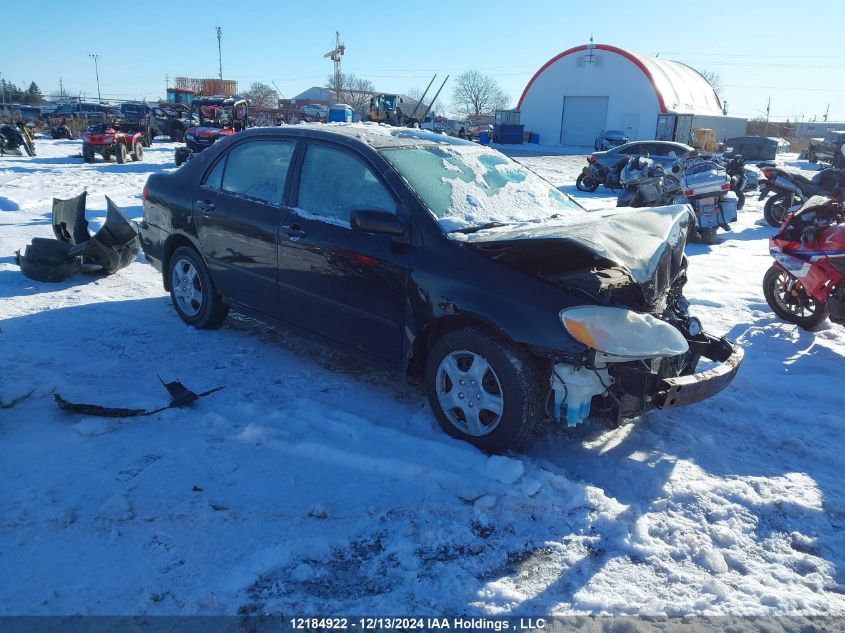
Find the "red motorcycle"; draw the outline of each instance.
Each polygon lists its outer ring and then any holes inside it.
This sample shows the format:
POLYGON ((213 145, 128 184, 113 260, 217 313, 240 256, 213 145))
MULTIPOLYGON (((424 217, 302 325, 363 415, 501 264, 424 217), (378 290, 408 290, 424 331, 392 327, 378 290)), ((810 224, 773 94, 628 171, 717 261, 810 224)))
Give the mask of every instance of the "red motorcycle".
POLYGON ((767 302, 777 316, 807 329, 814 327, 829 316, 831 321, 845 325, 845 226, 842 203, 815 195, 793 214, 786 218, 778 233, 770 239, 770 253, 776 261, 764 276, 763 289, 767 302))

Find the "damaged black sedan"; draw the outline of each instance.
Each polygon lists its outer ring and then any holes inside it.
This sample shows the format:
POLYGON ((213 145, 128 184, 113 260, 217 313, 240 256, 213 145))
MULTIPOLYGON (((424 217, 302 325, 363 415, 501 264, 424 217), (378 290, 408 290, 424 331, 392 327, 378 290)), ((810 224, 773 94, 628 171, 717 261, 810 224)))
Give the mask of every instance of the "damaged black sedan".
POLYGON ((146 257, 160 269, 179 317, 197 327, 218 327, 230 309, 294 328, 370 360, 394 366, 425 386, 432 410, 445 431, 489 451, 503 451, 525 438, 539 421, 552 420, 574 426, 590 416, 614 424, 654 408, 674 407, 703 400, 730 384, 742 360, 742 351, 728 340, 708 335, 690 313, 682 292, 686 279, 685 241, 693 219, 686 206, 590 214, 537 175, 499 153, 473 143, 414 130, 362 124, 345 126, 305 125, 251 130, 221 141, 173 173, 151 175, 145 188, 141 241, 146 257), (694 373, 701 357, 715 361, 705 372, 694 373))

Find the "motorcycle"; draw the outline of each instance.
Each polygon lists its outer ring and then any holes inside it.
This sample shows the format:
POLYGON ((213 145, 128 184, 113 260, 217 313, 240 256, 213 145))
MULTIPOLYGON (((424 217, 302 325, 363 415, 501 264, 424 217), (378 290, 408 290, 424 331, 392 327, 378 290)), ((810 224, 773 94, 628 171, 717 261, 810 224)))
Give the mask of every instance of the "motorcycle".
POLYGON ((612 190, 624 188, 619 176, 622 170, 629 160, 625 158, 619 161, 609 168, 599 163, 591 155, 588 159, 588 165, 583 168, 582 172, 578 177, 576 181, 576 187, 579 191, 590 192, 596 191, 600 185, 604 185, 612 190))
POLYGON ((28 156, 35 156, 36 152, 30 131, 27 127, 20 124, 5 124, 0 127, 0 155, 8 154, 18 156, 22 155, 21 146, 28 156))
POLYGON ((626 162, 620 173, 620 182, 624 188, 617 198, 617 207, 626 207, 660 206, 671 204, 680 192, 680 183, 674 175, 667 175, 661 165, 649 158, 641 156, 632 158, 626 162))
POLYGON ((794 212, 812 196, 820 195, 842 201, 845 190, 845 169, 825 169, 816 173, 811 179, 800 174, 772 166, 764 166, 762 170, 766 180, 762 181, 759 200, 763 200, 770 192, 776 193, 764 205, 764 216, 769 225, 779 228, 788 214, 794 212))
POLYGON ((763 291, 767 302, 777 316, 806 329, 816 326, 829 316, 832 322, 845 325, 845 227, 842 203, 822 196, 813 196, 794 213, 786 218, 779 232, 769 240, 770 253, 775 261, 763 278, 763 291))
POLYGON ((737 210, 742 210, 745 203, 745 195, 744 191, 748 183, 748 177, 742 156, 738 154, 732 157, 724 166, 727 174, 730 179, 730 189, 737 195, 737 210))
POLYGON ((716 229, 720 227, 727 231, 731 230, 729 224, 737 220, 738 199, 732 188, 733 182, 728 176, 726 169, 714 160, 697 157, 690 157, 676 161, 672 168, 673 173, 680 174, 681 195, 675 199, 674 203, 686 203, 692 205, 696 218, 696 228, 701 241, 706 244, 716 244, 716 229))

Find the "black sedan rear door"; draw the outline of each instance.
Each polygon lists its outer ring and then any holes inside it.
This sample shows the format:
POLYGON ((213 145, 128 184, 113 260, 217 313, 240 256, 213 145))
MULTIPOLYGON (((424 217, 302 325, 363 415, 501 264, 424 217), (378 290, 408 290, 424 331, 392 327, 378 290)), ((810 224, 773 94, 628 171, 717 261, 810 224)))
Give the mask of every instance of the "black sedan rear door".
POLYGON ((255 139, 236 144, 218 160, 205 177, 195 196, 194 213, 197 220, 199 235, 214 282, 222 294, 254 310, 273 317, 279 317, 278 270, 278 229, 283 217, 282 206, 287 178, 297 141, 278 139, 255 139))

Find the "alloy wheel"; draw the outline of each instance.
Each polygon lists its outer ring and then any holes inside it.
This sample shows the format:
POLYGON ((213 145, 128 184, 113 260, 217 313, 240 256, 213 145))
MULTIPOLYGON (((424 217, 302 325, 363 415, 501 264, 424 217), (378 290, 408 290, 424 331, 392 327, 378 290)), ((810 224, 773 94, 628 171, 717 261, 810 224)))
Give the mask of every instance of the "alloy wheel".
POLYGON ((501 382, 490 364, 482 356, 467 350, 458 350, 450 353, 441 360, 436 373, 436 392, 439 404, 451 424, 467 435, 479 437, 489 434, 496 429, 501 421, 504 409, 504 400, 501 382))
POLYGON ((200 277, 194 264, 187 259, 181 258, 174 264, 171 279, 171 287, 178 306, 187 317, 195 317, 203 307, 203 290, 200 277))

